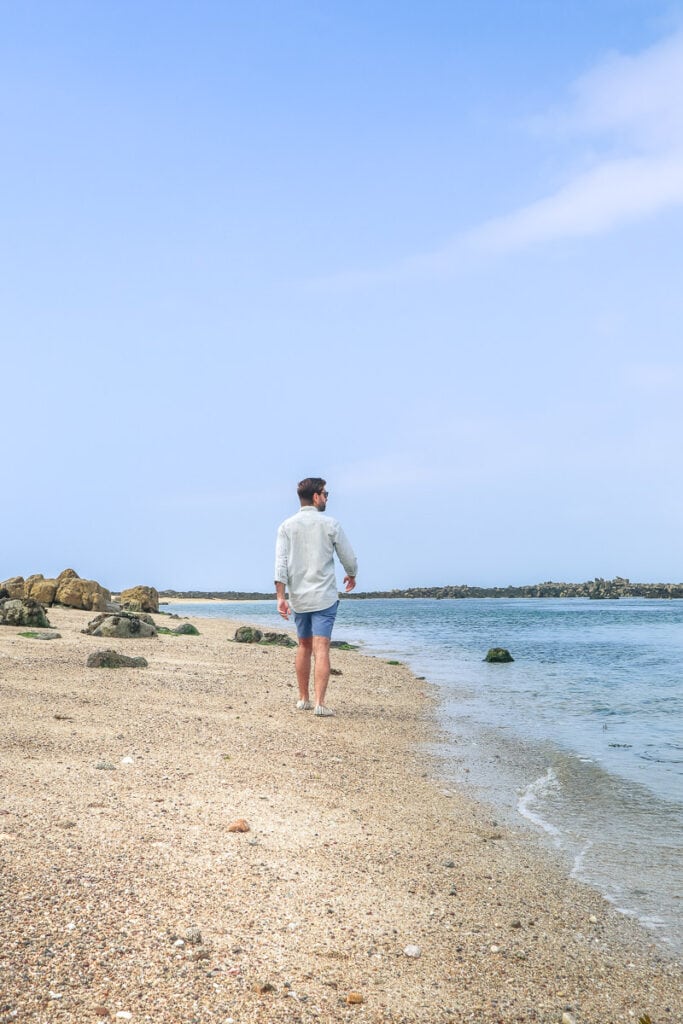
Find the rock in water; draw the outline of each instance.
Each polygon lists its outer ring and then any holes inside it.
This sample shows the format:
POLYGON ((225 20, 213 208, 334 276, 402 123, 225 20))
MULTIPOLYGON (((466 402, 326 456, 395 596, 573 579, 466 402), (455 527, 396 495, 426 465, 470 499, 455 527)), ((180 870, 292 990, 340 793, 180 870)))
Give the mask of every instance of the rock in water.
POLYGON ((504 648, 497 647, 489 649, 485 657, 484 661, 491 663, 504 663, 513 662, 514 660, 509 651, 504 648))

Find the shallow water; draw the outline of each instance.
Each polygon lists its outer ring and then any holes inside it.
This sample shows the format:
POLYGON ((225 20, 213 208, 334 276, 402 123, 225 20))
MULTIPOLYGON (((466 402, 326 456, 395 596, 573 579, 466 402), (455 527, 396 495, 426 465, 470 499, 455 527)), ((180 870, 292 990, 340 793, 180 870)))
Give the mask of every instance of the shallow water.
MULTIPOLYGON (((400 659, 441 688, 443 723, 454 740, 443 753, 445 773, 473 787, 478 795, 511 817, 525 821, 566 855, 570 873, 595 885, 624 912, 634 914, 672 948, 683 951, 683 685, 683 602, 631 599, 617 601, 493 599, 435 600, 394 599, 342 601, 334 637, 363 643, 370 653, 400 659), (482 661, 488 647, 507 646, 516 661, 493 666, 482 661)), ((179 614, 223 616, 278 630, 282 626, 273 601, 174 606, 179 614)))

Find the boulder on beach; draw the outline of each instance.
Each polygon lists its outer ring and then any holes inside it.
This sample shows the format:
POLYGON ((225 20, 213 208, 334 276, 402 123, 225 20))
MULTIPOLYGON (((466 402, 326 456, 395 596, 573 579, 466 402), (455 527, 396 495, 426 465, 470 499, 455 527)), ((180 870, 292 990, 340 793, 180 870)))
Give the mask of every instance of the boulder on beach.
POLYGON ((43 606, 38 602, 30 598, 17 599, 9 598, 0 599, 0 624, 14 626, 25 626, 43 628, 49 628, 50 624, 43 606))
POLYGON ((255 643, 260 641, 263 636, 262 632, 258 629, 251 626, 246 625, 238 628, 235 633, 234 640, 239 643, 255 643))
POLYGON ((159 595, 157 589, 147 586, 139 585, 122 591, 119 596, 119 602, 124 610, 136 612, 153 612, 157 613, 159 610, 159 595))
POLYGON ((506 663, 513 662, 514 660, 509 651, 504 648, 497 647, 489 649, 484 659, 484 661, 491 663, 506 663))
POLYGON ((121 612, 114 614, 101 614, 91 621, 82 632, 90 635, 102 637, 135 638, 148 638, 157 636, 157 629, 150 615, 142 614, 137 614, 126 612, 121 612))
POLYGON ((104 611, 111 598, 110 592, 95 581, 82 579, 71 569, 66 569, 57 578, 57 587, 55 597, 55 602, 68 607, 85 610, 104 611))
POLYGON ((7 597, 14 599, 23 599, 25 595, 25 579, 21 576, 16 576, 7 579, 0 584, 0 589, 7 592, 7 597))
POLYGON ((130 667, 141 668, 148 667, 148 661, 143 657, 133 657, 122 654, 110 649, 91 653, 87 658, 86 667, 93 668, 111 668, 130 667))
POLYGON ((25 584, 25 596, 33 599, 45 605, 52 605, 55 601, 58 583, 56 579, 47 579, 41 574, 34 574, 26 579, 25 584))

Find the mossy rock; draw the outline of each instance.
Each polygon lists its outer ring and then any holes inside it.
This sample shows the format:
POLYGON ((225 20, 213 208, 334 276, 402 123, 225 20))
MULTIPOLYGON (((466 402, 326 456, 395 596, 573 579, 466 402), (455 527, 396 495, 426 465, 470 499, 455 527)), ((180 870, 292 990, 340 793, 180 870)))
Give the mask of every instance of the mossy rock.
POLYGON ((88 655, 88 659, 85 664, 88 669, 146 669, 147 665, 146 658, 142 657, 130 657, 126 654, 121 654, 115 650, 96 650, 88 655))
POLYGON ((331 641, 330 647, 340 650, 349 651, 355 651, 359 649, 358 645, 351 644, 345 641, 338 640, 336 641, 331 641))
POLYGON ((509 651, 504 648, 497 647, 489 649, 484 659, 485 662, 494 663, 506 663, 513 662, 514 660, 509 651))
POLYGON ((290 648, 298 646, 296 641, 289 633, 268 632, 264 632, 262 639, 258 642, 262 645, 275 646, 282 646, 290 648))
POLYGON ((241 626, 236 630, 234 638, 235 642, 242 643, 257 643, 263 639, 263 633, 258 629, 251 626, 241 626))
POLYGON ((51 640, 61 638, 61 634, 57 632, 47 633, 41 633, 34 631, 28 631, 17 634, 23 638, 41 640, 51 640))
POLYGON ((172 632, 177 635, 194 635, 192 636, 200 635, 200 631, 191 623, 183 623, 174 629, 172 632))

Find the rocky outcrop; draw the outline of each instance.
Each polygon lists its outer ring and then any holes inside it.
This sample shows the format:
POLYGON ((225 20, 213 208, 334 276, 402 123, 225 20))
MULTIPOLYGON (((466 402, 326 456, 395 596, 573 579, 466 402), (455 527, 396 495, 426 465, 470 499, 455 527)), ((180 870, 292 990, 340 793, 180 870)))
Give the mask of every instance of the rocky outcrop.
POLYGON ((159 609, 159 592, 153 587, 139 585, 122 591, 119 596, 119 602, 124 610, 136 612, 151 612, 158 613, 159 609))
POLYGON ((30 598, 17 599, 11 597, 0 600, 0 625, 23 626, 46 628, 50 626, 45 610, 41 604, 30 598))
POLYGON ((7 592, 8 596, 13 599, 23 599, 25 596, 25 579, 21 576, 14 576, 0 583, 0 589, 7 592))
POLYGON ((91 653, 87 658, 86 667, 93 668, 115 668, 126 667, 143 668, 148 666, 147 660, 143 657, 132 657, 124 655, 113 650, 104 650, 91 653))
POLYGON ((25 582, 25 596, 32 598, 45 605, 52 605, 55 601, 58 583, 56 579, 45 579, 42 574, 37 574, 27 578, 25 582))
POLYGON ((0 590, 5 589, 11 598, 30 598, 46 605, 58 603, 65 606, 83 610, 104 611, 111 598, 110 592, 96 581, 81 579, 75 571, 69 568, 62 571, 56 579, 47 579, 41 574, 34 574, 25 579, 18 575, 0 583, 0 590))
POLYGON ((195 626, 190 623, 183 623, 175 628, 172 632, 178 635, 200 635, 198 630, 195 626))
POLYGON ((120 612, 114 615, 102 614, 93 619, 82 632, 91 635, 101 637, 136 638, 148 638, 157 636, 157 630, 150 615, 142 614, 138 615, 126 612, 120 612))
POLYGON ((82 579, 72 570, 65 570, 57 579, 57 586, 55 598, 55 602, 73 608, 97 611, 104 611, 111 598, 111 593, 95 581, 82 579))

